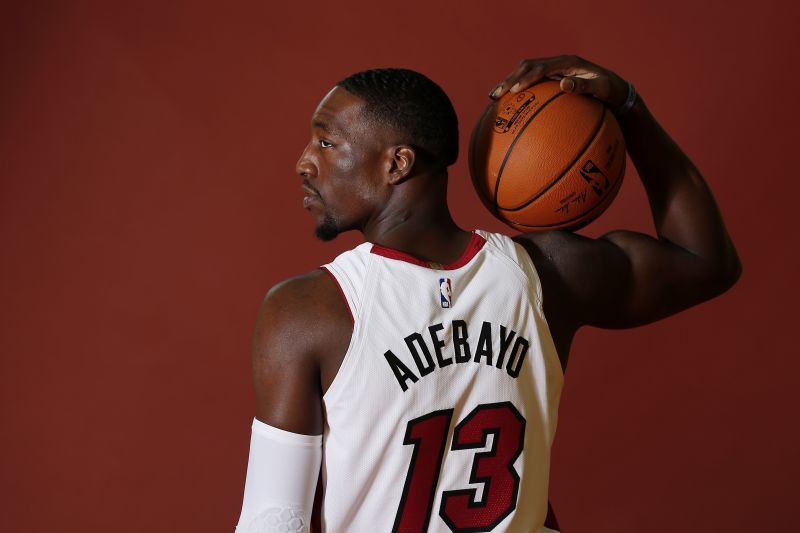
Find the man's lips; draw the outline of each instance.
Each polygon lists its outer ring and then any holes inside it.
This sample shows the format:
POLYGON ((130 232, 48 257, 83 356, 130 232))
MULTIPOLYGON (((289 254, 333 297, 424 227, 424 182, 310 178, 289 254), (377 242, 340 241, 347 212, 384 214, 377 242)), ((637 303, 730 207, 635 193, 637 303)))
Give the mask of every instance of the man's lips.
POLYGON ((319 197, 320 195, 318 191, 312 186, 308 180, 304 180, 302 184, 302 188, 307 194, 311 194, 315 195, 319 197))
POLYGON ((321 197, 318 192, 309 185, 304 183, 302 187, 304 194, 303 203, 304 207, 308 207, 312 203, 315 201, 321 201, 321 197))

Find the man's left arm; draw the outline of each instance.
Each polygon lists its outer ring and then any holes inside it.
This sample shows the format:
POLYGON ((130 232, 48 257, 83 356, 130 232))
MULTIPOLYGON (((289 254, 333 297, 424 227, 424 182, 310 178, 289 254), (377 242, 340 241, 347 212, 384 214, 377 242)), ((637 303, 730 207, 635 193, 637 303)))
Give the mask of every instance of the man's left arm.
POLYGON ((256 414, 253 423, 242 509, 236 531, 240 533, 256 533, 271 531, 272 526, 280 524, 292 531, 309 530, 322 453, 322 419, 319 358, 324 323, 314 321, 320 298, 314 298, 321 274, 316 273, 290 279, 273 287, 264 300, 257 319, 252 342, 252 363, 254 387, 256 398, 256 414))

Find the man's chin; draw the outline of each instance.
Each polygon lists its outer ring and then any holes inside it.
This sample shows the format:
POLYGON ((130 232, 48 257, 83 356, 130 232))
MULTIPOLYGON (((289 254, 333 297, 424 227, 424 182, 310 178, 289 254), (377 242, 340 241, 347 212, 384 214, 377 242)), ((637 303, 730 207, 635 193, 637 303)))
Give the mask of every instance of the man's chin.
POLYGON ((323 220, 315 229, 315 234, 317 238, 323 241, 330 241, 336 238, 340 232, 339 226, 334 218, 328 215, 323 220))

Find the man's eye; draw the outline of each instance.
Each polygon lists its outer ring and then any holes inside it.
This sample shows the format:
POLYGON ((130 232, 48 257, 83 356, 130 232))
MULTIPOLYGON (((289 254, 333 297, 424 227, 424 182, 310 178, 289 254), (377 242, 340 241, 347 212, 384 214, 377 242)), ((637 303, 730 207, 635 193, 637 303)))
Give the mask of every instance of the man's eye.
POLYGON ((323 139, 320 139, 319 143, 322 148, 329 148, 333 146, 332 143, 329 142, 323 139))

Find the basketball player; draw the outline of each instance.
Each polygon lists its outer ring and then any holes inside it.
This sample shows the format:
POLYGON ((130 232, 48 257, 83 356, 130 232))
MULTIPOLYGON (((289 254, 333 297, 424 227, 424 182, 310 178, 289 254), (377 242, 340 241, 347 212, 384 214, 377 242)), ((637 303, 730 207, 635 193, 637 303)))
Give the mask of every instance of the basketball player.
POLYGON ((572 55, 524 61, 490 94, 494 98, 524 89, 544 79, 559 79, 562 91, 588 94, 604 102, 618 117, 630 156, 647 191, 658 237, 618 230, 593 240, 564 230, 508 237, 479 230, 465 232, 453 222, 446 203, 447 169, 458 157, 457 119, 448 97, 431 80, 411 71, 389 69, 361 72, 338 83, 323 99, 311 118, 311 138, 297 164, 304 206, 315 220, 317 237, 327 241, 343 231, 361 230, 366 242, 319 269, 275 285, 266 296, 255 326, 252 360, 257 401, 243 505, 237 532, 308 531, 316 491, 318 528, 331 532, 452 531, 545 532, 558 528, 547 512, 549 459, 563 377, 573 336, 582 325, 622 329, 652 322, 719 295, 737 281, 741 266, 708 186, 695 166, 657 123, 632 85, 608 70, 572 55))

